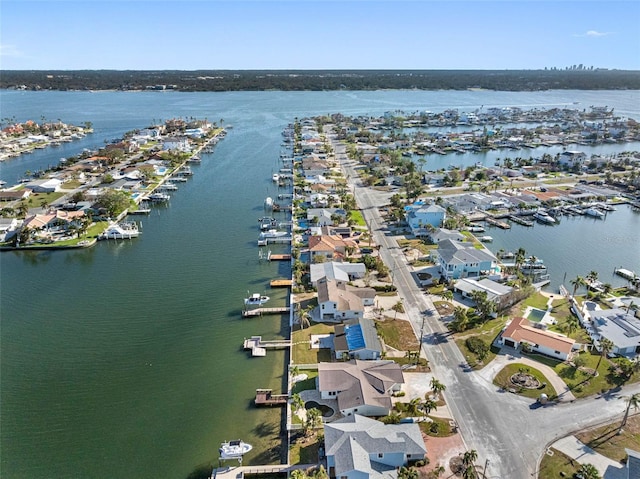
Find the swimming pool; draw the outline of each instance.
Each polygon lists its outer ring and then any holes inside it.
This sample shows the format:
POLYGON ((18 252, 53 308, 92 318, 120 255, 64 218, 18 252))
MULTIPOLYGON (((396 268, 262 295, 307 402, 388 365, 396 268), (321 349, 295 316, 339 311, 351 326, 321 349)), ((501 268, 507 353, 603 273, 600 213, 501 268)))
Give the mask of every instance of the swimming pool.
POLYGON ((546 311, 535 308, 531 308, 527 316, 527 320, 534 322, 541 322, 546 313, 546 311))

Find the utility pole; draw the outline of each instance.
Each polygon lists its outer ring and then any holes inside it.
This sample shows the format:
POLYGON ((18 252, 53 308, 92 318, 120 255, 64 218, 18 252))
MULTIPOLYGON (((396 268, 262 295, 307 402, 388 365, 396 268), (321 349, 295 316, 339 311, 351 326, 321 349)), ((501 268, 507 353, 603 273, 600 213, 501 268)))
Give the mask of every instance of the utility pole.
POLYGON ((486 479, 487 479, 487 470, 489 462, 489 458, 487 458, 485 462, 485 464, 483 472, 483 478, 486 479))

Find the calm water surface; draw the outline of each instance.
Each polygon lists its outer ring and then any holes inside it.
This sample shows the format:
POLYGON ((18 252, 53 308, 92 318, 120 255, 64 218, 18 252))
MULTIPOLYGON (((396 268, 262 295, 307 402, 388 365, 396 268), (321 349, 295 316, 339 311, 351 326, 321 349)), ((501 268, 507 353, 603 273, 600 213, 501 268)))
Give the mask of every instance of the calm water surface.
MULTIPOLYGON (((205 155, 193 178, 172 195, 171 205, 143 218, 143 235, 135 241, 101 243, 87 251, 6 253, 0 254, 0 361, 0 468, 3 478, 52 477, 89 477, 184 478, 217 462, 217 447, 223 440, 241 437, 255 446, 246 463, 279 461, 280 410, 255 410, 251 405, 256 387, 283 388, 285 356, 282 352, 269 352, 266 358, 251 359, 240 349, 243 338, 257 333, 271 339, 286 335, 286 318, 239 319, 245 293, 268 291, 275 304, 286 304, 286 291, 268 290, 268 280, 290 273, 285 263, 258 263, 257 224, 265 197, 277 194, 270 175, 277 170, 282 130, 293 118, 332 113, 378 115, 390 110, 412 111, 507 106, 601 105, 615 106, 617 114, 640 118, 640 92, 539 92, 535 93, 390 91, 382 92, 250 92, 232 93, 0 92, 3 117, 61 119, 69 123, 93 122, 95 133, 77 142, 37 152, 0 165, 0 179, 13 182, 28 170, 42 169, 86 148, 95 148, 129 130, 144 127, 154 120, 182 117, 208 118, 234 127, 211 155, 205 155)), ((557 285, 565 271, 571 277, 596 269, 604 281, 616 265, 640 271, 637 236, 640 229, 639 216, 621 208, 599 224, 582 218, 566 219, 557 227, 492 231, 492 249, 521 247, 546 261, 557 285)))

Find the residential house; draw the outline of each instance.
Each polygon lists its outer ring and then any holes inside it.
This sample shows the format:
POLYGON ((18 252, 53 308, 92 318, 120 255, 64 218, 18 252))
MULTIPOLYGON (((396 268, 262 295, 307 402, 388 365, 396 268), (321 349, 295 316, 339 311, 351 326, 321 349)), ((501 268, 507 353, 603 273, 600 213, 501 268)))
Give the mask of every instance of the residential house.
POLYGON ((171 151, 178 150, 176 151, 186 152, 190 151, 190 147, 189 140, 184 137, 167 137, 162 140, 163 144, 162 147, 164 151, 171 151))
POLYGON ((500 270, 497 259, 487 248, 477 249, 473 243, 454 241, 450 239, 446 239, 439 242, 437 251, 436 251, 440 274, 448 280, 470 277, 489 276, 495 276, 499 274, 500 270))
POLYGON ((414 204, 406 208, 406 220, 414 236, 426 236, 430 228, 436 228, 441 227, 446 217, 446 210, 440 206, 435 204, 414 204))
POLYGON ((564 166, 566 166, 570 168, 577 164, 581 164, 585 162, 586 158, 586 153, 579 151, 567 150, 562 153, 559 158, 559 163, 564 166))
POLYGON ((311 263, 319 261, 318 257, 323 257, 323 260, 344 259, 348 254, 348 250, 357 250, 359 245, 353 240, 345 239, 338 235, 325 235, 309 236, 308 243, 311 263))
POLYGON ((5 242, 11 238, 15 233, 18 227, 19 221, 15 218, 0 218, 0 242, 5 242))
POLYGON ((627 459, 625 469, 626 476, 625 474, 622 479, 640 479, 640 452, 631 449, 625 448, 625 451, 627 455, 627 459))
POLYGON ((427 451, 419 426, 415 424, 387 424, 356 414, 325 425, 324 431, 327 463, 327 472, 330 478, 349 479, 397 479, 399 468, 412 462, 425 459, 427 451))
POLYGON ((454 286, 454 291, 460 293, 463 297, 470 298, 474 291, 482 291, 487 293, 487 300, 491 301, 495 303, 499 311, 509 306, 515 301, 513 296, 514 288, 494 281, 487 278, 477 280, 470 278, 462 278, 455 281, 454 286))
POLYGON ((56 192, 60 190, 62 184, 61 180, 55 178, 46 179, 34 180, 26 184, 26 187, 30 189, 36 193, 41 193, 56 192))
POLYGON ((331 279, 344 282, 347 282, 364 277, 366 273, 366 266, 362 263, 338 262, 332 262, 311 263, 310 268, 310 278, 311 284, 315 286, 320 279, 325 278, 331 279))
POLYGON ((609 339, 614 345, 612 353, 620 356, 631 357, 636 357, 640 352, 640 321, 633 314, 633 312, 620 308, 605 310, 594 310, 588 312, 594 332, 591 337, 596 341, 596 345, 599 349, 598 341, 602 338, 609 339))
POLYGON ((16 190, 0 190, 0 201, 13 201, 22 200, 27 198, 32 194, 32 190, 28 188, 23 188, 16 190))
POLYGON ((382 350, 382 345, 377 333, 373 320, 366 318, 360 318, 353 320, 346 321, 342 324, 339 324, 334 327, 334 348, 336 359, 341 359, 346 358, 364 360, 377 360, 381 358, 382 350))
POLYGON ((525 318, 514 318, 502 333, 498 341, 502 344, 516 349, 526 344, 530 347, 532 351, 564 361, 568 360, 575 344, 575 340, 561 334, 545 330, 534 326, 525 318))
POLYGON ((350 319, 358 318, 362 318, 364 314, 364 307, 374 305, 376 292, 371 288, 359 288, 348 285, 344 282, 326 278, 323 278, 317 281, 318 299, 318 304, 320 321, 337 322, 350 319))
POLYGON ((463 234, 456 230, 452 230, 443 228, 439 228, 434 231, 430 232, 428 236, 430 241, 434 244, 437 244, 444 240, 449 239, 453 241, 462 242, 467 241, 467 238, 463 234))
POLYGON ((399 364, 391 360, 361 361, 356 359, 347 362, 327 363, 322 362, 318 364, 317 388, 323 399, 337 399, 338 409, 343 416, 350 416, 356 413, 365 416, 376 417, 388 415, 392 408, 392 396, 394 392, 399 392, 404 381, 402 370, 399 364))
POLYGON ((333 217, 340 218, 340 221, 344 221, 346 217, 346 211, 341 208, 310 208, 306 211, 307 215, 307 220, 310 222, 314 222, 315 225, 320 226, 334 225, 333 217))

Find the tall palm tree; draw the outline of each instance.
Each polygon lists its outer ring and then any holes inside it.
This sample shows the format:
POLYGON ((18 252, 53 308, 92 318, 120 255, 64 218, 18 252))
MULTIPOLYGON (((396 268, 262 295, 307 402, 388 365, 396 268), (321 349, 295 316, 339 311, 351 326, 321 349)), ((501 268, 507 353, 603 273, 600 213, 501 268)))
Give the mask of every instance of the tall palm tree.
POLYGON ((294 412, 296 412, 304 407, 305 404, 304 401, 299 393, 294 393, 291 398, 292 399, 291 404, 291 406, 294 412))
POLYGON ((473 449, 472 450, 466 451, 463 455, 462 463, 465 466, 473 465, 478 458, 477 450, 473 449))
POLYGON ((574 316, 570 316, 567 321, 566 325, 565 326, 569 336, 578 328, 579 324, 579 323, 578 319, 574 316))
POLYGON ((594 372, 596 375, 601 362, 603 357, 611 352, 615 346, 613 342, 606 338, 602 338, 599 340, 600 350, 600 357, 594 372))
POLYGON ((580 287, 585 285, 586 284, 585 280, 582 276, 578 275, 578 276, 569 282, 574 286, 572 297, 574 297, 576 292, 580 287))
POLYGON ((514 261, 517 269, 523 264, 526 258, 526 252, 524 248, 518 248, 515 255, 514 261))
POLYGON ((628 419, 630 408, 633 407, 636 411, 640 406, 640 393, 636 393, 626 398, 627 405, 623 419, 618 430, 618 435, 622 430, 626 424, 628 419))
POLYGON ((421 398, 419 397, 415 397, 417 398, 414 398, 408 403, 407 408, 408 412, 412 415, 414 416, 418 414, 419 408, 421 404, 421 398))
POLYGON ((446 390, 446 386, 444 384, 434 377, 432 377, 430 384, 432 392, 437 396, 442 392, 446 390))
POLYGON ((590 285, 596 281, 597 281, 598 277, 598 272, 593 270, 589 272, 586 277, 586 280, 590 285))

